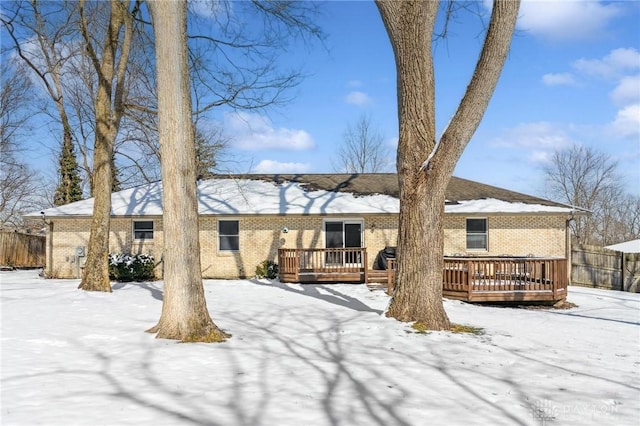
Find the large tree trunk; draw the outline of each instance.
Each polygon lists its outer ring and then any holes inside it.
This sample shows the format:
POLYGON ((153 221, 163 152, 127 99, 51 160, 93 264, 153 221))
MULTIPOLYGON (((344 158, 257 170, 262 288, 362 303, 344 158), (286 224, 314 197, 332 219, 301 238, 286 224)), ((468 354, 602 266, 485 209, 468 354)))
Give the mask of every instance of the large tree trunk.
POLYGON ((397 74, 399 123, 399 139, 397 163, 400 192, 400 211, 396 287, 387 315, 402 321, 416 321, 430 329, 439 330, 450 328, 450 324, 442 303, 443 252, 444 248, 443 223, 446 188, 459 158, 481 120, 497 82, 507 54, 519 7, 519 1, 496 0, 483 49, 470 84, 454 116, 438 144, 436 140, 435 117, 435 87, 431 46, 431 40, 439 2, 431 1, 408 1, 378 0, 377 4, 394 50, 397 74))
POLYGON ((157 337, 194 342, 209 342, 224 341, 229 336, 217 328, 211 319, 207 309, 201 273, 197 202, 195 145, 192 121, 186 33, 186 1, 148 1, 152 17, 156 44, 156 53, 159 135, 163 188, 164 270, 164 294, 162 311, 159 323, 148 331, 157 333, 157 337))
MULTIPOLYGON (((91 181, 94 203, 91 230, 86 261, 83 276, 79 288, 86 290, 111 292, 108 267, 112 180, 113 176, 112 163, 115 139, 118 131, 122 110, 121 100, 122 94, 117 90, 113 96, 113 85, 116 74, 116 54, 119 43, 120 32, 129 18, 126 6, 118 0, 111 0, 110 21, 103 45, 101 62, 98 58, 91 44, 91 40, 87 33, 87 27, 84 12, 84 0, 81 4, 82 27, 89 56, 94 64, 98 75, 98 90, 95 102, 96 132, 94 146, 94 169, 91 181), (112 102, 112 95, 115 100, 115 106, 112 102)), ((131 26, 127 25, 121 54, 117 85, 122 86, 130 44, 131 26)))

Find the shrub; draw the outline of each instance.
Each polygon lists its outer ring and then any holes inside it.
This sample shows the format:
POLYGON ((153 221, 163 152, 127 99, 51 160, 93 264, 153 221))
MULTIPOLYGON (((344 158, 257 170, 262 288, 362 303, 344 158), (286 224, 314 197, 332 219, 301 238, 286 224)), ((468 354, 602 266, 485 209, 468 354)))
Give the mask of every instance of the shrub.
POLYGON ((154 271, 154 259, 152 255, 142 254, 133 255, 122 253, 120 254, 109 254, 109 271, 110 279, 118 281, 140 281, 151 280, 155 278, 154 271))
POLYGON ((265 260, 259 264, 256 268, 256 277, 261 279, 262 278, 275 279, 278 275, 278 265, 274 262, 270 260, 265 260))

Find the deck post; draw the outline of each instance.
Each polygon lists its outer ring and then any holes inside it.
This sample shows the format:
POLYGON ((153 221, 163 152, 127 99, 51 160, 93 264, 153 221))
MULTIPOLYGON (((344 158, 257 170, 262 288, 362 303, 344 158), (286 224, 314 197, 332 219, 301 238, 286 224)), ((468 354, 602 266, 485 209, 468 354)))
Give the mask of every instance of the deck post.
POLYGON ((365 284, 368 284, 368 259, 366 247, 361 250, 363 251, 363 255, 362 256, 364 260, 363 262, 364 274, 364 280, 365 284))
POLYGON ((557 298, 557 293, 559 273, 559 263, 557 260, 553 260, 555 261, 552 261, 553 268, 552 281, 553 279, 552 286, 552 291, 554 302, 557 298))
MULTIPOLYGON (((530 301, 549 301, 549 290, 554 300, 562 299, 566 294, 569 281, 567 277, 567 259, 551 258, 540 258, 528 259, 506 260, 501 257, 445 257, 443 269, 443 293, 451 298, 473 302, 530 301)), ((391 296, 394 290, 397 261, 392 258, 388 259, 387 271, 374 271, 369 269, 368 252, 363 248, 299 249, 279 249, 278 256, 281 282, 363 282, 369 284, 370 280, 386 279, 386 293, 391 296)))
POLYGON ((394 284, 395 276, 394 270, 395 264, 395 260, 389 260, 387 267, 387 294, 390 295, 392 294, 395 283, 394 284))
POLYGON ((467 263, 467 277, 466 281, 467 287, 467 301, 472 301, 472 285, 474 272, 472 268, 474 263, 470 260, 468 260, 467 263))

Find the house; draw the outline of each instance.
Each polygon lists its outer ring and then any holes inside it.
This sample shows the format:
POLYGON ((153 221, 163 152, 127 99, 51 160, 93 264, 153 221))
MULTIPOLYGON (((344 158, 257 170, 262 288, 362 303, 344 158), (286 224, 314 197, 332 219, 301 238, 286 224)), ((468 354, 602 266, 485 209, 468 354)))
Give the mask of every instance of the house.
MULTIPOLYGON (((591 275, 595 275, 602 280, 603 276, 609 277, 612 282, 612 287, 625 291, 631 292, 640 293, 640 239, 635 239, 604 247, 605 249, 615 251, 613 255, 606 253, 604 258, 606 264, 604 267, 605 271, 597 271, 601 273, 591 275), (619 286, 613 283, 619 282, 619 286)), ((587 265, 587 268, 595 268, 595 266, 587 265)), ((603 284, 599 281, 598 286, 603 284)))
POLYGON ((640 239, 633 240, 627 241, 612 245, 606 246, 604 248, 625 253, 640 253, 640 239))
MULTIPOLYGON (((397 175, 393 174, 310 174, 306 175, 229 175, 198 182, 202 273, 204 278, 233 278, 254 276, 256 265, 267 259, 277 262, 279 249, 315 249, 364 247, 367 254, 365 269, 371 269, 377 252, 388 246, 396 246, 399 208, 397 175)), ((448 188, 445 209, 445 256, 530 256, 568 259, 570 253, 568 223, 573 215, 584 213, 580 209, 543 199, 459 178, 453 177, 448 188)), ((159 261, 163 254, 162 185, 158 182, 112 193, 112 212, 110 247, 112 253, 150 253, 159 261)), ((51 277, 79 277, 89 238, 93 198, 43 211, 42 218, 47 225, 46 274, 51 277)), ((39 212, 26 217, 40 217, 39 212)), ((161 265, 155 270, 161 275, 161 265)))

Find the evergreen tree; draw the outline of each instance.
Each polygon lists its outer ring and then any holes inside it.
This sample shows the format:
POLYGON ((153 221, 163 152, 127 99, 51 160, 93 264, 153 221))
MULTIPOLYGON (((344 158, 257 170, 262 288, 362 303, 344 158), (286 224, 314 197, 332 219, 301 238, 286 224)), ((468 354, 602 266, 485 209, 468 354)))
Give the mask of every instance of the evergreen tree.
MULTIPOLYGON (((115 152, 114 152, 111 159, 111 177, 112 181, 111 188, 111 193, 120 191, 122 188, 122 184, 119 178, 120 173, 116 165, 115 158, 115 152)), ((95 197, 95 190, 93 181, 91 178, 90 185, 90 193, 91 197, 95 197)))
POLYGON ((121 182, 119 178, 120 173, 116 165, 115 158, 115 151, 114 153, 111 162, 112 183, 111 192, 117 192, 121 190, 121 182))
POLYGON ((55 192, 54 199, 54 205, 59 206, 80 200, 82 199, 81 178, 79 173, 79 169, 73 144, 69 133, 65 132, 64 142, 63 143, 59 161, 59 166, 60 180, 55 192))

